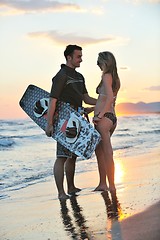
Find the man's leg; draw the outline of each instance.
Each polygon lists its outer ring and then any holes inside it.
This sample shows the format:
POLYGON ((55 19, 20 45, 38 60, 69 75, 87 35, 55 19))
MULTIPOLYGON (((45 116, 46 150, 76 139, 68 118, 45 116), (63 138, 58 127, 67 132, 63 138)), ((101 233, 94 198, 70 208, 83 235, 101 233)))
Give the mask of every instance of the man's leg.
POLYGON ((56 159, 54 166, 54 175, 56 184, 58 191, 58 197, 61 199, 66 199, 70 197, 65 193, 63 184, 64 178, 64 164, 66 160, 66 158, 65 157, 61 157, 60 159, 60 157, 56 159))
POLYGON ((76 156, 74 156, 72 157, 67 159, 65 165, 66 176, 68 189, 68 194, 75 194, 77 192, 81 191, 81 189, 75 187, 74 180, 75 170, 76 156))

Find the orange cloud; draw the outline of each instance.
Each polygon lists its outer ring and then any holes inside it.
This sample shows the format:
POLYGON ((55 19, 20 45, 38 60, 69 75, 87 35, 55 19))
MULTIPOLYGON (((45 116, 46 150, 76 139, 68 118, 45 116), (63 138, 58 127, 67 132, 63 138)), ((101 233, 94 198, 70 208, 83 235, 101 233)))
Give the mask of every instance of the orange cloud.
POLYGON ((59 44, 64 44, 62 45, 73 42, 72 43, 76 42, 78 44, 87 45, 92 44, 96 44, 104 42, 110 42, 114 43, 118 45, 127 43, 129 40, 130 39, 120 37, 118 36, 108 35, 107 37, 99 38, 88 37, 84 36, 80 36, 75 33, 69 33, 63 34, 55 30, 50 30, 52 31, 46 31, 32 32, 27 34, 29 35, 27 36, 36 38, 37 37, 44 37, 49 39, 59 44))
POLYGON ((71 3, 62 3, 58 1, 40 0, 23 0, 19 1, 15 0, 7 0, 9 1, 4 0, 0 0, 0 15, 4 15, 23 14, 28 13, 47 12, 68 11, 82 11, 81 7, 79 5, 71 3))
POLYGON ((160 91, 160 86, 151 86, 149 87, 144 89, 144 90, 155 91, 160 91))

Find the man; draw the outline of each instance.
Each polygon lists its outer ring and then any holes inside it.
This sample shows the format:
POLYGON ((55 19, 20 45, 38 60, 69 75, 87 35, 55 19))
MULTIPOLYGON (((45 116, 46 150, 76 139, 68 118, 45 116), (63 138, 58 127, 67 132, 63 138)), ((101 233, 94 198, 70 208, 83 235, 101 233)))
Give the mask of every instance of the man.
MULTIPOLYGON (((46 134, 49 138, 53 133, 53 119, 55 111, 57 101, 60 100, 68 103, 77 110, 78 108, 82 106, 82 100, 87 104, 92 105, 96 105, 96 99, 90 97, 87 92, 83 75, 79 73, 75 70, 78 66, 79 68, 82 61, 82 47, 75 45, 68 45, 64 51, 64 55, 66 59, 66 64, 62 64, 59 72, 53 77, 52 82, 52 86, 50 94, 50 100, 48 112, 48 116, 46 130, 46 134)), ((59 199, 66 199, 70 197, 65 193, 63 185, 64 175, 64 165, 65 169, 68 189, 68 194, 74 194, 81 189, 75 187, 74 182, 75 164, 76 160, 76 156, 57 142, 57 158, 54 165, 54 175, 56 184, 58 191, 58 195, 59 199)), ((93 108, 90 108, 90 112, 93 111, 93 108)))

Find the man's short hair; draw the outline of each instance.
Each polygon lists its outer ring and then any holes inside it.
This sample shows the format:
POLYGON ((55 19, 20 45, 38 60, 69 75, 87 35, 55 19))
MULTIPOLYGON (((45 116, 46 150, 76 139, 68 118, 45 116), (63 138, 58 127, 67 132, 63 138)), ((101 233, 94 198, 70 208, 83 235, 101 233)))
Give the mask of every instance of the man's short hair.
POLYGON ((70 45, 66 46, 66 48, 64 52, 64 55, 67 61, 67 56, 70 55, 68 56, 72 56, 72 55, 75 49, 76 50, 80 50, 81 52, 82 48, 80 46, 74 45, 70 45))

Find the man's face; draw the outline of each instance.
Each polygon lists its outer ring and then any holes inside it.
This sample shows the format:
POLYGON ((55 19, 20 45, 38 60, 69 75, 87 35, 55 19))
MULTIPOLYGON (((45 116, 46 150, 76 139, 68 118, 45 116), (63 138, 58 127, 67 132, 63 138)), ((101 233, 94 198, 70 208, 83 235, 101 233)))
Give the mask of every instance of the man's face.
POLYGON ((82 51, 80 50, 74 50, 73 55, 68 58, 68 62, 70 67, 75 68, 80 67, 80 63, 82 62, 82 51))

